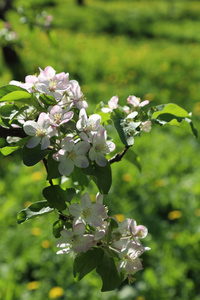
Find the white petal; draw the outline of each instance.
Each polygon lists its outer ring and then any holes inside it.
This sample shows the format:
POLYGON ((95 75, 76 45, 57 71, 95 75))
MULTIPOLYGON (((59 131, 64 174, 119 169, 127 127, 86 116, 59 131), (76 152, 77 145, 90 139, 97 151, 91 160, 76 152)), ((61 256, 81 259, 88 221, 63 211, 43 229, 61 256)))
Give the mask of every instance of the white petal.
POLYGON ((90 160, 94 161, 95 159, 96 161, 97 153, 94 148, 95 147, 92 147, 89 152, 89 156, 90 160))
POLYGON ((26 147, 31 148, 33 148, 37 146, 40 142, 41 138, 39 137, 33 137, 27 142, 26 147))
POLYGON ((49 147, 50 145, 50 141, 48 137, 46 136, 42 138, 41 143, 41 149, 43 150, 49 147))
POLYGON ((58 169, 61 175, 68 175, 72 173, 74 169, 74 163, 69 159, 67 159, 63 161, 59 164, 58 169))
POLYGON ((79 142, 75 145, 74 150, 78 156, 81 155, 83 155, 87 153, 90 147, 90 144, 88 142, 82 141, 83 142, 79 142))
POLYGON ((35 121, 28 121, 24 124, 23 128, 26 134, 31 136, 35 136, 36 132, 40 127, 35 121))
POLYGON ((87 193, 84 193, 81 198, 81 207, 84 209, 90 207, 91 207, 92 203, 90 197, 91 196, 87 193))
POLYGON ((75 165, 80 168, 87 168, 89 166, 89 162, 87 158, 88 157, 86 157, 83 155, 79 156, 78 156, 73 160, 75 165))
POLYGON ((102 167, 106 166, 107 165, 107 161, 104 155, 102 154, 104 153, 98 152, 96 158, 96 160, 95 160, 98 165, 102 167))
POLYGON ((82 208, 81 208, 80 204, 74 203, 70 205, 69 210, 70 214, 75 217, 79 217, 80 216, 82 212, 82 208))

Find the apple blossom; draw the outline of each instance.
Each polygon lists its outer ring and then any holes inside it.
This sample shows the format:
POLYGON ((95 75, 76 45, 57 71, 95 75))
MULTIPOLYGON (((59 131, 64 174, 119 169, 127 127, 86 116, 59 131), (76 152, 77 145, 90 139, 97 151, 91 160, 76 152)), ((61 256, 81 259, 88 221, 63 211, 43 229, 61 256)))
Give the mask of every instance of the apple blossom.
POLYGON ((106 157, 105 159, 105 154, 109 154, 110 152, 114 151, 115 147, 115 145, 114 143, 110 141, 106 141, 107 135, 105 128, 102 125, 100 129, 100 130, 94 133, 91 138, 92 144, 92 146, 89 152, 89 158, 93 161, 95 161, 98 165, 102 167, 106 166, 107 162, 106 157))
POLYGON ((65 108, 64 110, 58 105, 56 105, 52 107, 50 111, 49 116, 51 126, 59 127, 61 125, 71 120, 72 119, 74 114, 73 111, 67 111, 65 108))
POLYGON ((32 136, 33 136, 28 142, 26 145, 28 148, 33 148, 39 144, 41 141, 41 148, 42 150, 48 148, 50 145, 50 138, 56 134, 56 129, 51 126, 50 125, 50 121, 47 113, 41 113, 39 116, 39 117, 37 122, 29 120, 24 123, 23 128, 26 134, 32 136))
POLYGON ((87 133, 91 131, 98 131, 98 130, 100 127, 101 120, 101 116, 97 114, 95 114, 91 115, 88 119, 86 112, 84 108, 82 108, 81 110, 80 108, 79 119, 76 125, 76 126, 79 131, 83 131, 83 132, 87 133))
POLYGON ((140 102, 140 98, 135 97, 137 96, 130 95, 127 99, 127 101, 131 106, 136 107, 142 107, 148 104, 150 102, 147 100, 140 102))
POLYGON ((88 151, 90 147, 89 143, 83 141, 75 143, 72 137, 68 136, 62 140, 61 145, 61 149, 56 153, 53 156, 54 159, 60 162, 58 168, 58 169, 61 175, 68 175, 72 173, 74 169, 74 165, 80 168, 86 168, 89 166, 89 162, 86 156, 85 155, 88 151))
POLYGON ((94 239, 94 235, 90 234, 84 234, 85 230, 85 228, 82 224, 78 224, 74 226, 73 227, 73 231, 65 229, 60 232, 62 238, 60 239, 56 242, 56 247, 65 248, 57 252, 57 254, 61 254, 68 253, 72 250, 77 253, 83 252, 87 252, 89 249, 93 244, 94 239))
POLYGON ((119 102, 118 96, 113 96, 108 102, 108 104, 109 108, 105 107, 104 107, 100 110, 103 110, 101 111, 105 113, 112 112, 112 110, 117 108, 118 106, 118 100, 119 102))
POLYGON ((81 223, 85 225, 87 224, 87 223, 93 227, 98 227, 103 225, 103 221, 107 218, 107 216, 104 205, 99 203, 92 203, 90 197, 88 193, 84 193, 81 198, 80 203, 81 204, 75 203, 74 203, 69 207, 69 211, 71 215, 75 217, 74 220, 74 224, 81 223))

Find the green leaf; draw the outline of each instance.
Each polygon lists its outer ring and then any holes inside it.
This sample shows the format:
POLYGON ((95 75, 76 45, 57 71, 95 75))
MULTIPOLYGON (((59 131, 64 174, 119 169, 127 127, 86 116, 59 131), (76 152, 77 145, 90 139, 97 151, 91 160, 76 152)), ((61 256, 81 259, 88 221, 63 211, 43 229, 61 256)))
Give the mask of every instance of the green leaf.
POLYGON ((47 162, 48 170, 47 180, 50 180, 56 178, 61 177, 61 175, 59 171, 58 170, 59 161, 58 163, 57 161, 53 159, 53 154, 57 152, 55 151, 51 151, 49 155, 48 156, 47 162))
POLYGON ((26 144, 29 138, 30 137, 26 137, 22 139, 20 139, 16 144, 15 142, 15 146, 6 146, 0 149, 1 153, 5 156, 9 155, 20 148, 26 144))
POLYGON ((18 111, 19 110, 17 106, 12 104, 7 104, 0 107, 0 117, 2 117, 6 119, 11 119, 13 115, 15 115, 18 111))
POLYGON ((48 94, 48 96, 44 94, 40 95, 39 99, 40 99, 42 103, 46 106, 55 105, 57 104, 57 102, 53 96, 49 96, 48 94))
POLYGON ((127 141, 125 133, 123 129, 123 124, 125 117, 126 117, 124 112, 122 110, 118 109, 114 109, 112 113, 111 114, 111 118, 117 131, 120 138, 122 142, 125 146, 127 146, 129 145, 127 141))
POLYGON ((109 243, 109 241, 110 241, 113 229, 114 229, 118 228, 118 224, 116 220, 112 218, 110 218, 110 222, 107 230, 107 243, 109 243))
POLYGON ((19 146, 8 146, 4 147, 0 149, 1 153, 5 156, 9 155, 20 148, 19 146))
POLYGON ((27 166, 32 166, 36 164, 41 160, 47 155, 49 154, 50 150, 46 149, 45 150, 41 150, 41 146, 40 144, 33 148, 27 148, 25 145, 23 149, 22 148, 22 153, 23 163, 27 166))
POLYGON ((103 292, 112 290, 119 287, 123 281, 123 275, 118 273, 115 263, 114 258, 109 256, 105 251, 104 254, 104 255, 101 261, 96 270, 98 274, 99 274, 101 278, 103 283, 101 291, 103 292))
POLYGON ((124 158, 137 167, 140 172, 141 172, 141 169, 140 158, 134 151, 129 148, 124 157, 124 158))
POLYGON ((190 116, 187 111, 186 111, 177 105, 172 103, 169 103, 171 104, 157 106, 153 108, 149 114, 154 121, 161 125, 166 125, 177 126, 182 128, 191 133, 191 130, 195 137, 199 136, 198 135, 197 131, 190 118, 190 116))
POLYGON ((109 191, 112 184, 112 174, 110 164, 108 161, 107 164, 105 167, 101 167, 99 166, 95 163, 91 163, 89 167, 81 170, 87 175, 90 175, 92 180, 94 181, 98 188, 101 194, 108 194, 109 191))
POLYGON ((62 220, 57 220, 53 225, 53 234, 55 238, 59 238, 61 236, 60 232, 63 228, 63 224, 62 220))
POLYGON ((53 207, 57 209, 62 211, 66 209, 67 207, 66 202, 70 202, 72 198, 76 195, 76 191, 73 189, 68 189, 64 190, 58 185, 55 185, 47 187, 43 190, 43 195, 48 201, 51 205, 53 207))
POLYGON ((78 254, 74 260, 73 268, 73 272, 74 276, 78 281, 80 280, 86 275, 96 268, 100 264, 104 254, 104 252, 102 249, 98 248, 93 248, 95 249, 90 250, 85 253, 82 253, 78 254))
POLYGON ((12 85, 8 85, 0 87, 0 99, 10 93, 14 91, 26 91, 26 90, 18 86, 12 85))
POLYGON ((164 105, 160 105, 155 107, 154 108, 155 113, 154 111, 152 118, 155 119, 160 115, 163 114, 170 114, 175 116, 178 117, 184 118, 189 117, 189 113, 185 110, 179 106, 173 103, 169 103, 169 104, 164 105))
POLYGON ((51 212, 54 210, 50 205, 48 201, 44 200, 32 204, 28 207, 20 211, 18 215, 17 216, 17 220, 18 224, 20 224, 30 219, 38 217, 51 212))
POLYGON ((23 90, 21 91, 14 91, 7 94, 0 99, 0 102, 8 102, 19 101, 25 103, 30 103, 30 101, 29 101, 32 97, 27 91, 23 90))

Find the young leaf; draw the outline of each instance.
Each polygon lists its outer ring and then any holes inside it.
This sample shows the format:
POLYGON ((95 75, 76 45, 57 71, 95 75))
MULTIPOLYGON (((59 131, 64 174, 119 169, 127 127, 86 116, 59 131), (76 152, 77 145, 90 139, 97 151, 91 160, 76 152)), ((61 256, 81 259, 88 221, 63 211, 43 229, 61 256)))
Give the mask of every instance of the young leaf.
POLYGON ((129 145, 127 141, 127 139, 125 133, 123 129, 123 124, 125 116, 125 113, 119 109, 114 109, 112 113, 111 114, 111 118, 117 131, 120 138, 122 142, 125 146, 127 146, 129 145))
POLYGON ((46 198, 51 205, 53 207, 57 209, 62 211, 66 209, 67 207, 66 202, 70 202, 73 197, 74 197, 76 193, 74 189, 68 189, 64 191, 59 185, 54 185, 52 186, 51 186, 44 188, 43 192, 43 196, 46 198))
POLYGON ((47 155, 49 154, 50 150, 46 149, 45 150, 41 150, 41 146, 40 144, 33 148, 28 148, 25 146, 23 147, 22 152, 23 163, 27 166, 32 166, 36 164, 41 160, 47 155))
POLYGON ((20 148, 19 146, 7 146, 2 148, 1 147, 0 152, 5 156, 9 155, 20 148))
POLYGON ((99 274, 101 278, 103 283, 101 291, 103 292, 112 290, 119 287, 123 281, 123 275, 119 274, 116 267, 115 263, 114 258, 109 256, 105 251, 104 254, 104 255, 101 261, 96 270, 98 274, 99 274))
POLYGON ((48 201, 44 200, 45 201, 40 201, 32 204, 28 207, 20 211, 17 216, 17 220, 18 224, 20 224, 30 219, 38 217, 51 212, 55 209, 51 207, 48 201))
POLYGON ((95 249, 90 250, 85 253, 82 253, 78 254, 74 260, 73 268, 73 272, 74 276, 78 281, 82 279, 83 277, 89 273, 94 269, 100 264, 104 254, 104 252, 102 249, 98 248, 93 248, 95 249))

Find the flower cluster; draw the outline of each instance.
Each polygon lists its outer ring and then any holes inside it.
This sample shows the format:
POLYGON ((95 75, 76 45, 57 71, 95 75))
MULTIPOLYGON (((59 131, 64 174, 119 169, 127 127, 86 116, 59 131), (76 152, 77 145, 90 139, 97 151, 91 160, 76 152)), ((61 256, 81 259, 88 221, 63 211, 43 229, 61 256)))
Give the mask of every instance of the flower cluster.
POLYGON ((98 246, 109 251, 114 251, 119 260, 117 268, 119 273, 123 272, 128 279, 130 283, 133 279, 132 275, 143 268, 139 256, 151 248, 143 247, 139 240, 147 236, 148 231, 146 227, 142 225, 137 226, 136 221, 132 219, 126 219, 121 223, 118 222, 116 218, 109 218, 107 215, 107 209, 103 204, 103 195, 98 193, 96 196, 96 202, 93 204, 88 193, 84 193, 81 198, 80 204, 76 203, 71 204, 69 208, 69 212, 73 218, 72 229, 63 229, 61 232, 61 238, 57 241, 56 246, 62 249, 57 252, 57 254, 62 254, 72 252, 76 254, 83 252, 84 253, 93 247, 98 246), (112 232, 108 240, 108 233, 111 219, 115 222, 117 227, 112 232))
POLYGON ((85 99, 78 82, 74 80, 69 80, 69 74, 64 72, 56 74, 55 70, 51 66, 41 69, 39 75, 28 75, 25 79, 25 83, 14 81, 9 82, 12 85, 16 85, 27 90, 29 92, 34 94, 42 108, 45 109, 41 99, 42 95, 53 97, 56 102, 55 105, 48 107, 47 112, 41 112, 37 117, 37 121, 33 120, 20 120, 23 124, 23 128, 26 134, 31 137, 26 146, 31 149, 41 143, 41 150, 51 147, 57 151, 52 157, 59 163, 58 169, 61 175, 68 175, 72 173, 75 166, 86 169, 89 165, 89 161, 95 161, 98 165, 102 167, 106 166, 107 162, 105 155, 111 153, 115 148, 115 144, 111 141, 107 141, 107 135, 106 130, 101 124, 101 117, 97 114, 93 114, 88 118, 86 111, 88 105, 85 99), (69 127, 65 125, 71 121, 69 127))
POLYGON ((119 100, 118 96, 114 96, 108 101, 108 105, 102 108, 102 112, 107 113, 111 113, 114 109, 121 108, 124 112, 127 115, 125 119, 127 123, 132 123, 132 132, 136 134, 141 131, 148 132, 151 130, 151 121, 149 120, 142 120, 142 112, 141 108, 149 104, 148 100, 141 101, 140 99, 133 95, 130 95, 127 99, 127 104, 126 106, 120 107, 118 103, 120 101, 119 100), (138 119, 140 120, 138 122, 137 118, 138 119))

